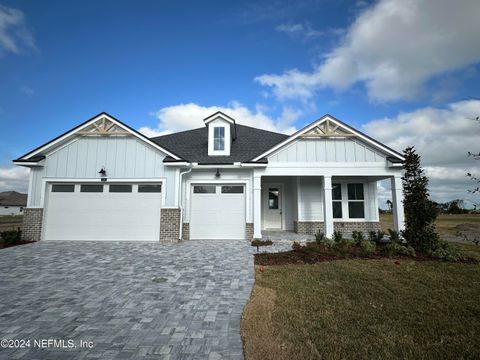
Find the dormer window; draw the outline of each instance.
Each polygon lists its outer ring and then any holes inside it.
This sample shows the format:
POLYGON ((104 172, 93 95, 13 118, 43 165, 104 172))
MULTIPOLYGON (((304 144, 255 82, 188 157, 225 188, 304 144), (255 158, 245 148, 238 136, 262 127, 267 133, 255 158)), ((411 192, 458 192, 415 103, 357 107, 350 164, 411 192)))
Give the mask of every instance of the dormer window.
POLYGON ((220 112, 214 114, 203 120, 207 128, 208 138, 208 156, 230 156, 230 154, 232 143, 236 138, 236 131, 235 120, 227 115, 220 112))
POLYGON ((225 127, 214 127, 214 151, 224 151, 225 149, 225 127))

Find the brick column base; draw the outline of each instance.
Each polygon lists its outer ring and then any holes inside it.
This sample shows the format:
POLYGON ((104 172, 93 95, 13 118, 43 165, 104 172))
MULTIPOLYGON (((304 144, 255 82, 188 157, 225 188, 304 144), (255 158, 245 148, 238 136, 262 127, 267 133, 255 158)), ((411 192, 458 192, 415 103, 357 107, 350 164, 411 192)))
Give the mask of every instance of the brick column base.
POLYGON ((160 242, 178 242, 180 234, 179 228, 180 224, 180 208, 162 208, 160 218, 160 242))
POLYGON ((294 221, 294 231, 298 234, 305 234, 314 235, 319 232, 319 231, 324 232, 324 225, 323 221, 294 221))
POLYGON ((190 240, 190 228, 189 223, 183 223, 182 228, 182 240, 190 240))
POLYGON ((246 223, 246 239, 249 241, 253 240, 253 236, 254 230, 253 223, 246 223))
POLYGON ((381 230, 381 226, 380 222, 348 222, 334 221, 334 230, 339 231, 344 235, 351 235, 353 231, 361 231, 367 236, 370 231, 376 231, 381 230))
POLYGON ((22 241, 40 241, 41 239, 42 228, 43 216, 43 208, 23 208, 23 226, 22 233, 21 237, 22 241))

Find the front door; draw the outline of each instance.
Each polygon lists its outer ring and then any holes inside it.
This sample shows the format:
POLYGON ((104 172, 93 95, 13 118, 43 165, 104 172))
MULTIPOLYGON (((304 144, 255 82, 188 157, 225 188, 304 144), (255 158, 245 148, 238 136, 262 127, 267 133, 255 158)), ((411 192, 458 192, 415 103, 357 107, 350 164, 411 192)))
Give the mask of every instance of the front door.
POLYGON ((264 229, 275 229, 282 230, 282 209, 283 203, 282 190, 282 186, 278 184, 271 185, 267 184, 264 199, 264 229))

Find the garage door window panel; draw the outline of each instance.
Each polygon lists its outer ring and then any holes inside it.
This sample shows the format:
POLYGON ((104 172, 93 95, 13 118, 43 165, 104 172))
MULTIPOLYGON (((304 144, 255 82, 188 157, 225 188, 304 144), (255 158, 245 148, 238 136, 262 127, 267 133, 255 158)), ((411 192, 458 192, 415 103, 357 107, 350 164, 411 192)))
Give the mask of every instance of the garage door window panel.
POLYGON ((112 193, 131 193, 132 191, 132 185, 130 184, 111 184, 109 187, 109 192, 112 193))
POLYGON ((51 190, 53 192, 74 192, 75 188, 75 185, 73 184, 53 184, 51 190))
POLYGON ((212 194, 216 193, 216 186, 207 186, 201 185, 203 186, 197 185, 195 186, 194 187, 193 192, 196 194, 212 194))
POLYGON ((103 184, 82 184, 80 188, 80 192, 89 193, 101 193, 104 191, 104 187, 103 184))
POLYGON ((244 190, 243 186, 222 186, 221 191, 224 194, 243 194, 244 190))
POLYGON ((161 184, 139 184, 138 187, 138 192, 141 193, 160 193, 161 191, 161 184))

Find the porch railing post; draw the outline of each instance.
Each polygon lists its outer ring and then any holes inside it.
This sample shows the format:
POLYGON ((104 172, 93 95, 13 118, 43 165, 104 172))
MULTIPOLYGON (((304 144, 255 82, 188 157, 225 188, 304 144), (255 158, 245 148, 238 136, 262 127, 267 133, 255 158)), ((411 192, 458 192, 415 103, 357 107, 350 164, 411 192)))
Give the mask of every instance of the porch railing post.
POLYGON ((326 236, 330 238, 333 236, 334 228, 333 217, 332 194, 332 187, 331 176, 324 176, 324 184, 323 188, 324 192, 323 196, 324 202, 324 232, 326 236))
POLYGON ((404 230, 405 226, 404 221, 405 223, 404 213, 403 198, 402 185, 402 181, 400 176, 392 176, 391 179, 392 203, 393 203, 393 215, 394 227, 396 231, 404 230))
POLYGON ((254 175, 253 182, 253 223, 254 231, 253 235, 254 239, 262 239, 261 226, 261 176, 254 175))

